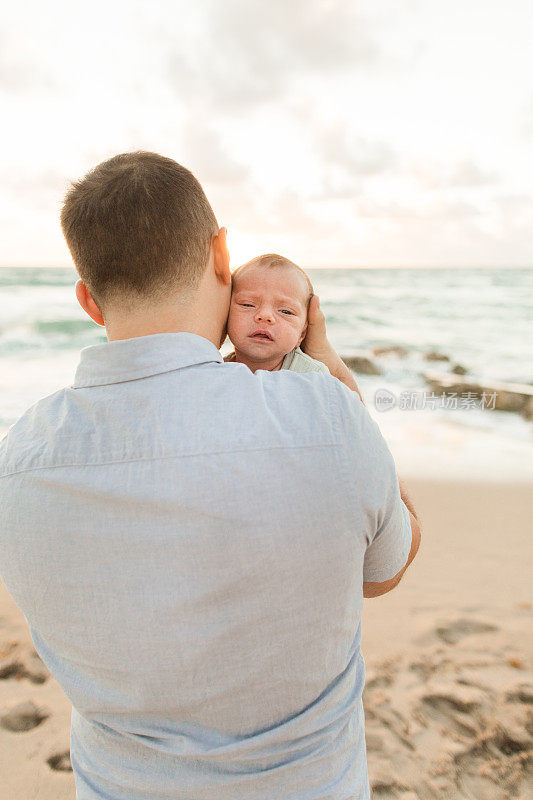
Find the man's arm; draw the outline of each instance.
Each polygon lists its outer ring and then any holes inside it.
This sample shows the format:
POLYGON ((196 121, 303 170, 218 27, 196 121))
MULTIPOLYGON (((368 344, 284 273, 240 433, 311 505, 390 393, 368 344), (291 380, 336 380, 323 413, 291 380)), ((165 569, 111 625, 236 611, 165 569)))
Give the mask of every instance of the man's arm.
POLYGON ((408 567, 414 559, 419 549, 421 538, 421 531, 418 519, 414 508, 411 501, 406 492, 405 488, 398 479, 401 497, 410 514, 412 537, 411 546, 407 561, 404 567, 392 578, 386 581, 380 582, 363 582, 363 596, 366 598, 372 598, 380 596, 389 592, 397 586, 408 567))
MULTIPOLYGON (((401 499, 409 512, 411 524, 411 546, 407 561, 403 568, 392 578, 386 581, 380 582, 363 582, 363 596, 366 598, 374 598, 388 593, 398 585, 405 572, 414 559, 419 549, 421 538, 421 530, 417 515, 411 500, 408 496, 405 487, 398 477, 399 490, 401 499)), ((360 393, 354 381, 352 387, 347 380, 341 381, 346 384, 350 389, 357 391, 362 400, 360 393)), ((348 368, 340 358, 338 359, 347 372, 351 374, 348 368)))
MULTIPOLYGON (((364 404, 362 396, 350 370, 337 353, 327 338, 325 315, 320 308, 318 295, 313 295, 310 301, 308 312, 308 323, 306 335, 300 346, 302 350, 312 357, 325 363, 332 375, 337 378, 351 390, 356 391, 364 404)), ((385 594, 397 586, 408 567, 414 559, 419 549, 421 538, 421 530, 415 510, 400 480, 398 479, 401 499, 409 511, 411 526, 411 548, 405 565, 393 578, 382 582, 363 582, 363 593, 366 598, 376 597, 385 594)))
POLYGON ((324 362, 332 375, 338 379, 350 389, 357 392, 364 405, 364 402, 361 393, 351 371, 332 347, 332 353, 329 359, 324 362))
MULTIPOLYGON (((411 529, 411 545, 406 564, 394 577, 388 580, 380 582, 363 582, 363 596, 366 598, 374 598, 388 593, 398 585, 407 569, 414 559, 419 549, 421 540, 421 531, 418 517, 411 500, 408 495, 402 482, 398 477, 400 496, 410 515, 411 529)), ((356 385, 354 389, 347 381, 342 381, 350 388, 359 392, 356 385)), ((349 370, 341 360, 341 363, 349 373, 349 370)))

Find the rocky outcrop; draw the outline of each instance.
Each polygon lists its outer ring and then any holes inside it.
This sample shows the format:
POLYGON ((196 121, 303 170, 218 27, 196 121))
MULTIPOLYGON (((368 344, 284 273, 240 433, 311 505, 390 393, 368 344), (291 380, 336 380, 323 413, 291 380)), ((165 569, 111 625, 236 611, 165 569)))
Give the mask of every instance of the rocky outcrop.
POLYGON ((449 356, 438 352, 434 350, 425 353, 424 358, 428 361, 450 361, 449 356))
POLYGON ((460 364, 456 364, 452 367, 451 371, 453 374, 462 375, 466 375, 468 371, 465 367, 460 364))
POLYGON ((431 390, 436 394, 448 394, 455 393, 460 396, 470 392, 470 397, 480 399, 494 396, 494 401, 487 404, 488 408, 521 413, 527 419, 533 419, 533 386, 527 384, 509 383, 498 381, 459 380, 456 376, 449 373, 430 373, 422 373, 431 390))
POLYGON ((367 355, 359 354, 358 355, 346 356, 342 359, 348 368, 359 374, 372 375, 378 375, 382 374, 382 371, 367 355))
POLYGON ((533 398, 530 398, 525 405, 521 412, 523 415, 527 420, 533 421, 533 398))
POLYGON ((370 351, 373 356, 379 356, 392 354, 397 356, 401 358, 405 358, 408 354, 408 351, 403 347, 399 345, 385 345, 381 346, 376 346, 372 347, 370 351))

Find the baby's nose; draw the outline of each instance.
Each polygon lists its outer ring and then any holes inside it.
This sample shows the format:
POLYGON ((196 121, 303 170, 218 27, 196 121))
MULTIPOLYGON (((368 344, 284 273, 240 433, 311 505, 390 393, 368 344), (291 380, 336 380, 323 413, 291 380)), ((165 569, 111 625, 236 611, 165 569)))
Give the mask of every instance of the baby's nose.
POLYGON ((273 313, 270 308, 265 307, 263 308, 258 308, 256 315, 257 320, 268 320, 273 321, 273 313))

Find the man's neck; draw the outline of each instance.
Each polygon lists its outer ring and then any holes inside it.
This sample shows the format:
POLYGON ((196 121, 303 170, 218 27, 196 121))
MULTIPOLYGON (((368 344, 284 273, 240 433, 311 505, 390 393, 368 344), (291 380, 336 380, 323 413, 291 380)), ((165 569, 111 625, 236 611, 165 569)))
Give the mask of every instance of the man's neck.
POLYGON ((124 315, 105 320, 107 337, 109 341, 133 338, 163 333, 192 333, 207 339, 213 343, 218 350, 221 346, 222 333, 215 322, 210 320, 208 315, 205 319, 198 319, 196 315, 179 315, 175 309, 155 308, 149 313, 141 315, 124 315))

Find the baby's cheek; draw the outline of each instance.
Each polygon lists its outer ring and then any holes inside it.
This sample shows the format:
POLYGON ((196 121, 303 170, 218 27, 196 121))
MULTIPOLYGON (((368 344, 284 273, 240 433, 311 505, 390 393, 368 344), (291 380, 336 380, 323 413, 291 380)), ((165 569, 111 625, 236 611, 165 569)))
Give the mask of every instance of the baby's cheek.
POLYGON ((232 302, 231 302, 229 307, 228 316, 228 322, 232 321, 232 323, 236 319, 238 315, 236 305, 232 302))
POLYGON ((230 306, 227 322, 227 332, 230 337, 238 332, 240 326, 239 323, 239 315, 234 307, 230 306))

